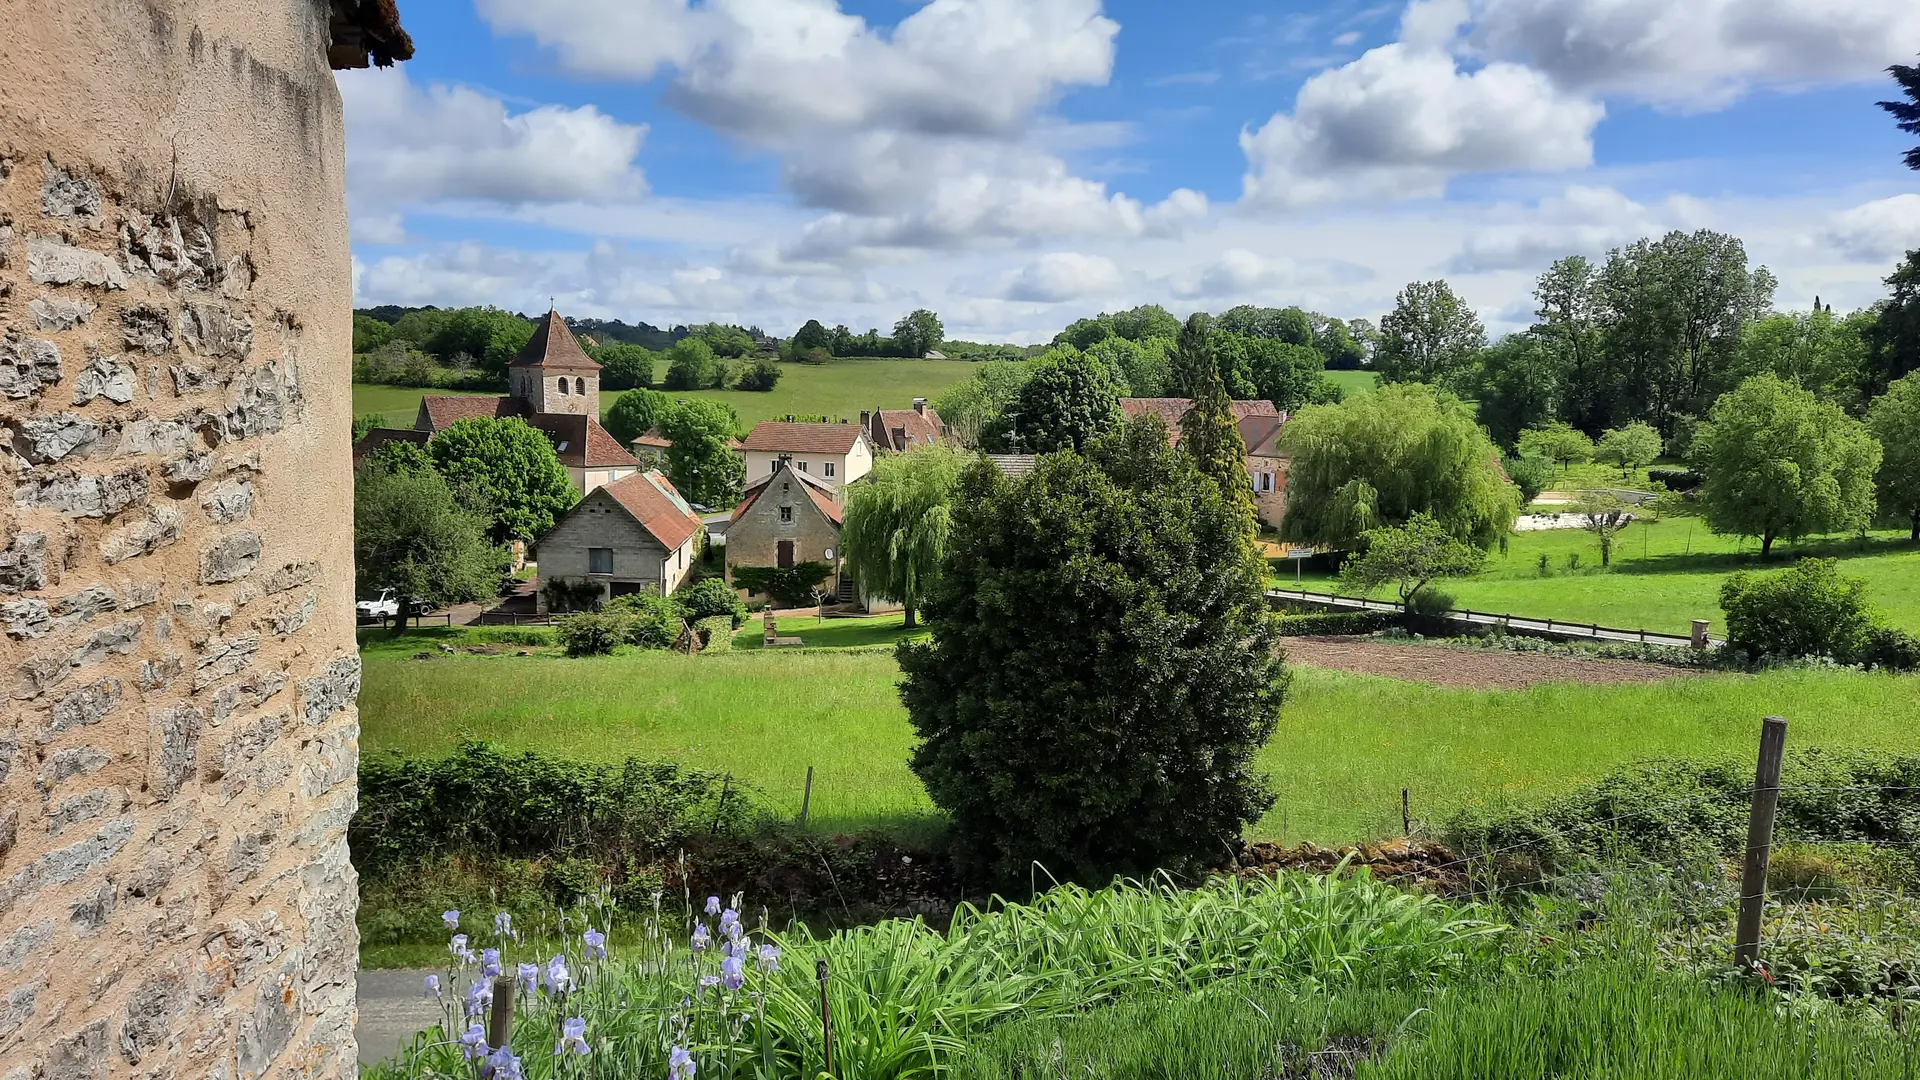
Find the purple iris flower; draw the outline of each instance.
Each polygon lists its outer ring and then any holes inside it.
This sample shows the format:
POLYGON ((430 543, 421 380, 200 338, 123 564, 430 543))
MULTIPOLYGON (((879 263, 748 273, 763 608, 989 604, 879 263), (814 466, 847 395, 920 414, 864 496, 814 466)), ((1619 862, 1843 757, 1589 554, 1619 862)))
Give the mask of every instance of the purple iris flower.
POLYGON ((490 1080, 525 1080, 525 1073, 520 1059, 507 1047, 500 1047, 487 1056, 482 1074, 490 1080))
POLYGON ((465 1015, 471 1018, 482 1014, 493 1001, 491 983, 488 979, 475 980, 470 986, 465 1000, 465 1015))
POLYGON ((738 990, 744 985, 744 974, 743 963, 740 958, 730 956, 722 960, 721 969, 721 985, 728 990, 738 990))
POLYGON ((547 966, 545 982, 548 989, 555 993, 566 993, 571 987, 572 981, 564 957, 560 955, 555 955, 547 966))
POLYGON ((705 913, 709 916, 720 914, 722 905, 719 896, 708 896, 705 907, 705 913))
POLYGON ((692 1055, 685 1049, 681 1047, 675 1047, 670 1051, 669 1064, 669 1080, 693 1080, 697 1067, 692 1055))
POLYGON ((594 959, 603 960, 607 958, 606 941, 606 935, 592 928, 588 928, 582 937, 585 945, 586 955, 594 959))
POLYGON ((764 943, 758 947, 757 966, 763 971, 771 973, 778 971, 780 957, 783 951, 778 947, 769 943, 764 943))
POLYGON ((424 981, 425 993, 440 998, 442 991, 440 977, 436 974, 427 974, 424 981))
POLYGON ((505 911, 496 913, 494 917, 494 931, 497 936, 517 940, 517 934, 513 928, 511 914, 505 911))
POLYGON ((474 962, 475 955, 469 946, 469 936, 463 933, 453 935, 450 941, 450 951, 457 960, 463 965, 474 962))
POLYGON ((590 1048, 584 1037, 585 1023, 584 1018, 574 1017, 563 1021, 561 1036, 554 1052, 555 1057, 571 1050, 580 1055, 590 1054, 590 1048))
POLYGON ((482 974, 483 978, 492 978, 502 974, 501 951, 497 948, 487 948, 481 951, 483 965, 482 974))
POLYGON ((704 922, 694 928, 691 939, 691 948, 696 952, 704 951, 711 943, 711 935, 704 922))
POLYGON ((460 917, 460 912, 456 909, 449 909, 443 913, 443 920, 448 930, 457 930, 459 925, 460 917))
POLYGON ((484 1029, 480 1023, 474 1022, 459 1037, 463 1054, 468 1061, 480 1060, 486 1056, 488 1051, 484 1029))
POLYGON ((540 970, 538 965, 533 963, 520 963, 517 967, 516 981, 519 989, 522 993, 531 995, 537 988, 539 983, 540 970))

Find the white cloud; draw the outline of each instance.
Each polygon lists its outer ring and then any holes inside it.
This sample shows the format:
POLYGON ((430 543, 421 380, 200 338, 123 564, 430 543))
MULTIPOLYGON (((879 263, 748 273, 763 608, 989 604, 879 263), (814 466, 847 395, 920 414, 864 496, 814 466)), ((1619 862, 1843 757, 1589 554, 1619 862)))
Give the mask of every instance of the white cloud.
POLYGON ((1448 266, 1448 272, 1467 274, 1519 269, 1536 271, 1562 256, 1581 254, 1593 257, 1646 236, 1658 236, 1672 230, 1703 227, 1708 217, 1700 201, 1677 195, 1649 207, 1609 187, 1572 185, 1562 194, 1542 198, 1534 207, 1499 206, 1486 211, 1487 224, 1473 228, 1448 266))
POLYGON ((358 208, 416 205, 447 199, 473 199, 510 204, 555 200, 635 198, 646 193, 646 181, 635 161, 647 127, 622 123, 589 106, 574 108, 547 106, 512 114, 501 100, 465 86, 436 85, 423 89, 414 85, 401 68, 345 73, 340 81, 345 107, 348 154, 348 191, 358 208))
POLYGON ((1372 50, 1350 64, 1314 75, 1300 90, 1292 114, 1279 113, 1257 130, 1242 132, 1240 143, 1249 163, 1243 186, 1245 201, 1256 206, 1296 207, 1341 199, 1439 197, 1452 176, 1471 172, 1554 171, 1588 166, 1593 160, 1592 130, 1605 113, 1599 103, 1559 92, 1543 74, 1519 65, 1495 62, 1475 71, 1463 71, 1446 52, 1420 45, 1395 43, 1372 50))
POLYGON ((1011 300, 1051 304, 1114 293, 1122 286, 1125 278, 1119 267, 1107 257, 1068 252, 1054 252, 1042 256, 1022 269, 1006 289, 1005 297, 1011 300))
POLYGON ((1819 236, 1821 240, 1850 260, 1871 263, 1884 263, 1899 259, 1903 253, 1920 247, 1920 194, 1904 194, 1862 204, 1833 215, 1819 236))
POLYGON ((1688 111, 1717 109, 1757 87, 1794 87, 1877 80, 1886 66, 1920 52, 1920 5, 1910 0, 1473 0, 1471 25, 1460 46, 1478 57, 1523 62, 1549 74, 1559 86, 1575 91, 1623 96, 1688 111))

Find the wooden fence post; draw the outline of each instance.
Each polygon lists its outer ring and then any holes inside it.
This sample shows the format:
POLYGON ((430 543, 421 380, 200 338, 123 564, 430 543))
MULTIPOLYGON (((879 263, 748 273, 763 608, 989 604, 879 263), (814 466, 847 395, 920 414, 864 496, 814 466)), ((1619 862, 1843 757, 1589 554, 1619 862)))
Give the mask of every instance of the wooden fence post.
POLYGON ((1766 893, 1766 884, 1776 812, 1787 720, 1780 717, 1766 717, 1763 723, 1751 810, 1747 848, 1744 861, 1734 956, 1736 967, 1751 972, 1757 964, 1766 893))
POLYGON ((1403 787, 1402 791, 1401 810, 1403 825, 1403 836, 1411 837, 1410 823, 1410 797, 1409 788, 1403 787))
POLYGON ((490 1048, 498 1049, 507 1046, 510 1040, 516 985, 514 977, 501 975, 493 979, 491 1010, 489 1020, 487 1043, 490 1048))
POLYGON ((823 1032, 823 1054, 824 1072, 831 1077, 833 1073, 833 1034, 828 991, 829 973, 828 961, 823 958, 817 961, 816 973, 820 989, 821 1015, 823 1032))
POLYGON ((799 827, 804 830, 807 824, 809 814, 811 793, 814 777, 814 766, 808 765, 807 770, 803 795, 803 802, 799 817, 799 827))

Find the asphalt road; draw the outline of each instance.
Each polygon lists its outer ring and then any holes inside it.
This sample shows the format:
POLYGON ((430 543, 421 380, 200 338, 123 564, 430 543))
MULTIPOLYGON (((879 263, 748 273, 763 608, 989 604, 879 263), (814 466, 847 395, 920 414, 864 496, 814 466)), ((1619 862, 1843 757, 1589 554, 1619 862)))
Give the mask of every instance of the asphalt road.
POLYGON ((392 970, 362 970, 357 975, 358 1015, 356 1034, 359 1045, 359 1063, 365 1066, 393 1057, 414 1034, 441 1020, 441 1007, 436 1000, 424 994, 425 970, 396 969, 392 970))

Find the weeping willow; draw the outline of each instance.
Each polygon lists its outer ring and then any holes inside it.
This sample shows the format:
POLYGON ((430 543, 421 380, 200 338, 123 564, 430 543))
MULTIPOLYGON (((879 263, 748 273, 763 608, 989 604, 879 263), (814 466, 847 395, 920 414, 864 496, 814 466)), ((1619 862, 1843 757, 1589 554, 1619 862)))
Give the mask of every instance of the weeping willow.
POLYGON ((884 597, 904 605, 906 626, 916 626, 916 612, 939 571, 951 531, 951 502, 956 483, 969 458, 946 447, 932 446, 878 459, 872 471, 847 489, 842 541, 847 567, 870 597, 884 597))

